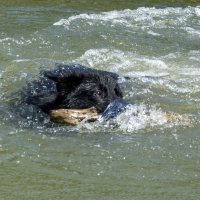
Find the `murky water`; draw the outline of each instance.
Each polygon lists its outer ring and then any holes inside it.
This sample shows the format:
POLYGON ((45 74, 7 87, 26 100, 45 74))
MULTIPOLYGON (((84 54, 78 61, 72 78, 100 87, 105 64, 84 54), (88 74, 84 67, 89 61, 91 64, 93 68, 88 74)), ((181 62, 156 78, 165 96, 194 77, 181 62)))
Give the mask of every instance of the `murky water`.
POLYGON ((0 199, 114 199, 184 199, 191 200, 200 198, 200 158, 199 153, 200 137, 200 9, 198 1, 176 3, 172 1, 158 2, 128 1, 86 1, 78 2, 50 1, 45 3, 34 1, 25 2, 21 0, 14 3, 9 0, 0 4, 0 86, 1 90, 0 99, 0 172, 1 181, 0 188, 0 199), (53 68, 56 62, 69 63, 74 62, 95 68, 115 72, 123 76, 128 76, 132 79, 121 83, 125 98, 134 105, 112 122, 107 123, 99 122, 81 125, 77 127, 50 127, 30 119, 21 118, 9 108, 10 103, 17 102, 19 97, 13 94, 23 88, 27 82, 37 78, 40 70, 53 68))

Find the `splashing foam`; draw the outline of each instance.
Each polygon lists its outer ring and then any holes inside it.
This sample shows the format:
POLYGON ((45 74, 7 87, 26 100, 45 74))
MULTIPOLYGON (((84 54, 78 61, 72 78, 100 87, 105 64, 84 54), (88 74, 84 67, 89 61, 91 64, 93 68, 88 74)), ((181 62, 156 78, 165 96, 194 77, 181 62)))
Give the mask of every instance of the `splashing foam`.
POLYGON ((126 111, 126 112, 123 113, 116 118, 115 121, 119 126, 120 129, 126 132, 132 133, 132 132, 149 127, 159 126, 164 124, 167 123, 166 114, 160 109, 156 108, 156 106, 153 106, 149 108, 145 105, 129 105, 126 111))
MULTIPOLYGON (((116 127, 120 130, 124 132, 125 134, 129 133, 130 134, 135 133, 140 130, 149 128, 150 129, 166 125, 166 127, 173 127, 177 125, 191 126, 192 118, 187 115, 181 115, 170 112, 165 112, 161 110, 163 109, 157 108, 155 105, 151 106, 147 106, 142 104, 140 105, 128 105, 126 111, 120 114, 118 117, 111 121, 104 123, 104 127, 107 128, 112 127, 116 127)), ((85 124, 84 127, 90 129, 94 128, 94 126, 97 127, 97 123, 95 123, 93 127, 92 123, 91 125, 85 124)), ((100 118, 100 122, 102 122, 101 120, 100 118)))
MULTIPOLYGON (((137 27, 136 25, 137 23, 141 23, 146 24, 146 27, 150 27, 163 28, 168 26, 171 25, 171 26, 179 24, 186 24, 188 20, 192 20, 192 18, 196 17, 197 19, 200 15, 200 8, 198 5, 197 7, 177 8, 168 8, 162 9, 152 8, 148 8, 142 7, 135 10, 125 9, 127 10, 117 11, 103 12, 99 14, 83 14, 72 16, 67 19, 62 19, 57 22, 54 23, 55 26, 63 26, 67 28, 74 22, 77 20, 82 21, 90 25, 91 25, 95 24, 98 20, 98 22, 103 23, 111 22, 111 26, 120 25, 122 25, 128 27, 137 27)), ((158 33, 153 33, 156 34, 158 33)))

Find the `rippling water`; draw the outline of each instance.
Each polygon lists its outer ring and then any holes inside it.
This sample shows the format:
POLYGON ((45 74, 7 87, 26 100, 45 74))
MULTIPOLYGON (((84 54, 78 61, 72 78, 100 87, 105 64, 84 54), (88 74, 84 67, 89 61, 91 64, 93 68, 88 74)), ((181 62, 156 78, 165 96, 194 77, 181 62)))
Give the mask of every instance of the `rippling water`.
POLYGON ((0 36, 0 86, 1 90, 0 99, 0 173, 1 177, 0 196, 4 199, 138 199, 198 199, 199 195, 200 160, 199 155, 200 135, 199 137, 200 81, 200 8, 197 2, 181 4, 176 7, 169 7, 170 1, 154 5, 151 1, 148 6, 141 2, 131 2, 115 4, 95 1, 92 3, 88 1, 88 10, 83 3, 64 3, 56 4, 52 1, 47 4, 30 2, 18 4, 6 3, 0 6, 1 31, 0 36), (76 62, 94 68, 115 72, 123 76, 129 76, 130 80, 121 83, 125 98, 134 105, 112 122, 104 123, 100 121, 75 127, 52 127, 27 119, 23 119, 9 109, 9 104, 19 102, 19 96, 13 95, 25 86, 27 82, 37 78, 40 70, 53 68, 56 62, 67 63, 76 62))

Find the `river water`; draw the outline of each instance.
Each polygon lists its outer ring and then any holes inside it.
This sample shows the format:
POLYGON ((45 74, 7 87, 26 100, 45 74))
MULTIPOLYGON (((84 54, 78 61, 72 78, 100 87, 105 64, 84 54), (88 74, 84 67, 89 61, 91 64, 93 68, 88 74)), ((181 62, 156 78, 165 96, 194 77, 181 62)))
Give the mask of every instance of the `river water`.
POLYGON ((93 1, 25 1, 21 0, 16 2, 3 0, 0 6, 0 86, 1 90, 0 103, 0 199, 8 200, 13 199, 17 200, 34 199, 40 200, 53 199, 88 199, 108 199, 113 200, 120 199, 135 199, 139 200, 148 199, 185 199, 189 200, 198 199, 200 195, 200 130, 200 10, 199 1, 164 1, 150 1, 146 3, 142 1, 93 1), (52 127, 27 119, 23 119, 11 111, 9 105, 19 100, 14 94, 25 86, 27 82, 37 78, 40 70, 52 69, 57 62, 66 63, 79 63, 94 68, 115 72, 123 76, 129 76, 130 80, 121 83, 125 98, 134 105, 112 122, 104 123, 100 121, 75 127, 56 126, 52 127), (167 114, 171 116, 170 120, 165 119, 167 114))

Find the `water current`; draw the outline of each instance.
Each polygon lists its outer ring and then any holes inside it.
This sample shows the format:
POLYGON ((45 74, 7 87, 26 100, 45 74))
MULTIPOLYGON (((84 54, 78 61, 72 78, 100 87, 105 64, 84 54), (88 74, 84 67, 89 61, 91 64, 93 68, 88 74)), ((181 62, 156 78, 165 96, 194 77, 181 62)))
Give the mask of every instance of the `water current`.
POLYGON ((100 4, 98 1, 86 10, 82 3, 66 3, 62 2, 59 6, 52 1, 52 4, 34 3, 18 5, 6 4, 0 6, 1 31, 0 36, 0 165, 1 182, 0 187, 0 199, 128 199, 198 199, 200 183, 200 159, 199 155, 200 135, 200 28, 200 8, 197 2, 176 7, 159 4, 160 6, 133 4, 129 1, 127 3, 112 6, 112 2, 100 4), (55 63, 79 63, 93 68, 105 70, 117 73, 121 76, 127 76, 131 78, 120 83, 124 93, 124 98, 134 105, 128 109, 114 120, 109 122, 98 121, 93 123, 84 123, 77 127, 56 126, 50 127, 35 121, 21 118, 9 108, 9 104, 18 102, 21 98, 15 94, 20 90, 30 81, 38 78, 41 70, 54 68, 55 63))

